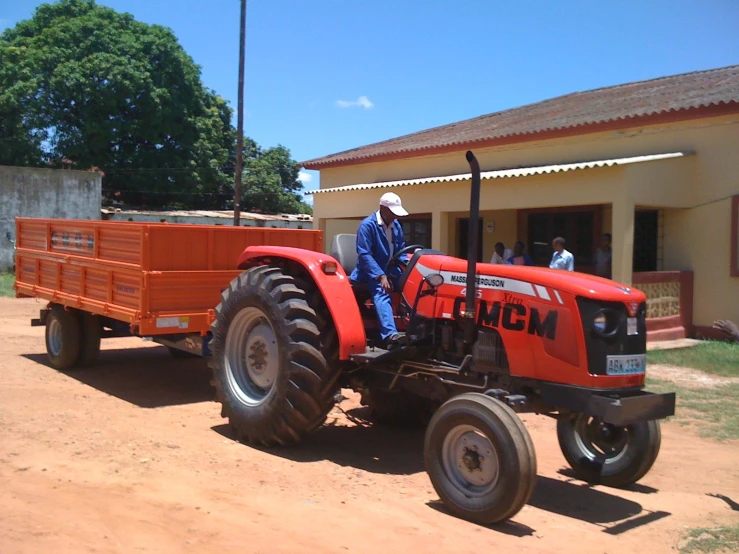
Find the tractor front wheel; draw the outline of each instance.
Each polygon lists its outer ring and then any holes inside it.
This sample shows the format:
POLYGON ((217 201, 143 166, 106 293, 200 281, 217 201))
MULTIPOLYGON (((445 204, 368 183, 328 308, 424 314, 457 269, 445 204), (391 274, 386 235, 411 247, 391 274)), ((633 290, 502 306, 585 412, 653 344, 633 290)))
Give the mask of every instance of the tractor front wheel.
POLYGON ((560 447, 564 456, 579 479, 595 484, 601 484, 614 487, 624 487, 637 482, 650 470, 658 455, 661 443, 661 434, 658 420, 622 426, 617 426, 605 423, 601 419, 579 414, 561 417, 557 422, 557 431, 560 447))
POLYGON ((232 281, 222 295, 222 301, 216 308, 217 317, 213 327, 212 356, 213 381, 217 399, 222 405, 222 415, 229 418, 231 428, 238 438, 249 443, 267 445, 295 443, 320 425, 333 404, 333 397, 325 392, 335 381, 335 368, 330 367, 321 351, 321 339, 315 311, 308 305, 304 291, 296 285, 294 279, 277 267, 261 266, 246 271, 232 281))
POLYGON ((426 468, 435 490, 449 510, 458 517, 482 524, 499 522, 510 518, 520 511, 530 498, 536 482, 537 463, 532 441, 520 418, 506 405, 495 399, 479 393, 467 393, 452 398, 442 405, 432 418, 427 429, 425 439, 425 460, 426 468))

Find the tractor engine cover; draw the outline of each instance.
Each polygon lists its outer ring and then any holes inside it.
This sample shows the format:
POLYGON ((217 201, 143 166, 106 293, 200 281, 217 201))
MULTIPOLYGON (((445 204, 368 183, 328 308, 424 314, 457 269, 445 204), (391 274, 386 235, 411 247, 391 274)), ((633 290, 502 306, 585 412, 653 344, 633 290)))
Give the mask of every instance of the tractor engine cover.
MULTIPOLYGON (((477 364, 510 368, 510 375, 552 382, 599 389, 637 388, 644 385, 646 350, 646 296, 641 292, 613 281, 593 276, 543 268, 479 263, 476 268, 474 313, 478 334, 472 353, 477 364)), ((407 306, 416 306, 418 317, 439 321, 439 335, 447 323, 463 324, 467 289, 466 261, 426 250, 417 252, 409 263, 401 292, 407 306), (433 274, 440 274, 444 282, 430 295, 425 278, 433 274)), ((450 338, 441 336, 438 343, 450 338)))

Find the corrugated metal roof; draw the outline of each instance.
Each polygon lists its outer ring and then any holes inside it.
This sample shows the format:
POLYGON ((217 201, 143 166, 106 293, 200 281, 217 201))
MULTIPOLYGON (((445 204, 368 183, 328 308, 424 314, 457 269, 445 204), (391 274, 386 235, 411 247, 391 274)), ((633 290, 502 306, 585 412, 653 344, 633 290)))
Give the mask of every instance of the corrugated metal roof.
MULTIPOLYGON (((520 177, 572 171, 655 161, 683 157, 689 153, 683 152, 675 152, 613 159, 520 168, 481 172, 481 179, 485 180, 520 177)), ((449 182, 471 180, 471 173, 440 176, 403 180, 351 185, 340 187, 313 190, 305 193, 314 195, 323 193, 342 192, 357 190, 411 186, 433 183, 449 182)))
POLYGON ((539 133, 570 130, 574 133, 587 133, 594 125, 611 124, 639 125, 638 119, 670 113, 684 113, 687 118, 696 110, 724 106, 739 112, 739 65, 671 76, 574 93, 445 125, 303 162, 304 167, 311 169, 355 163, 363 163, 389 156, 422 156, 441 148, 463 147, 492 141, 519 140, 536 140, 539 133))

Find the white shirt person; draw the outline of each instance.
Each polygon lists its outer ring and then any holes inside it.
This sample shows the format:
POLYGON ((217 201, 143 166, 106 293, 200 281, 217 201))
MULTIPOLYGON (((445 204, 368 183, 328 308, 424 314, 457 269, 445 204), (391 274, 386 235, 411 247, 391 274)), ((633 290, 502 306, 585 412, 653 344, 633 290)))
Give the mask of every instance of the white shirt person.
POLYGON ((507 260, 513 256, 512 250, 506 248, 502 242, 496 243, 494 252, 489 263, 492 264, 504 264, 507 260))
POLYGON ((574 272, 574 255, 564 248, 565 244, 565 239, 561 237, 558 237, 553 240, 553 244, 554 252, 549 267, 553 269, 559 269, 574 272))

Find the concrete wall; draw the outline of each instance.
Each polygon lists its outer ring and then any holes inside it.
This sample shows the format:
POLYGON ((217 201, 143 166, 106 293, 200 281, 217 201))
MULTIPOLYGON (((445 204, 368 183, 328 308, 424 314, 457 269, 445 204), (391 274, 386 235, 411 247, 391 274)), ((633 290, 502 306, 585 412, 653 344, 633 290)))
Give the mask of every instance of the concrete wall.
POLYGON ((0 166, 0 272, 13 268, 13 243, 6 238, 8 232, 15 241, 15 217, 59 218, 74 219, 100 219, 101 199, 101 174, 84 171, 43 169, 0 166))

